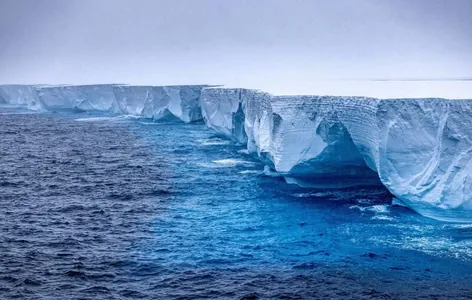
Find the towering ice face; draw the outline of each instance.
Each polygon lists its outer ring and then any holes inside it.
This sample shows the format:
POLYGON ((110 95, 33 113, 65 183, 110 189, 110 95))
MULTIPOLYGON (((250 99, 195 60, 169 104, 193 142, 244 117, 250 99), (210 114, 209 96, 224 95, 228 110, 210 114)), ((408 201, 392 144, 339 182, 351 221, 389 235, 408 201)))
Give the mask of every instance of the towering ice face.
POLYGON ((37 94, 36 88, 34 86, 22 85, 0 85, 0 103, 20 106, 24 106, 30 109, 39 110, 43 108, 37 94))
POLYGON ((295 182, 301 185, 320 186, 347 186, 363 184, 380 184, 376 173, 369 169, 346 129, 338 118, 335 109, 341 110, 344 101, 333 102, 337 98, 329 97, 275 97, 259 91, 244 89, 209 88, 203 90, 201 99, 203 116, 208 126, 221 134, 241 143, 247 142, 249 152, 257 154, 261 160, 281 174, 285 175, 290 182, 295 182))
POLYGON ((382 183, 402 202, 423 215, 442 220, 472 222, 472 100, 422 99, 379 99, 359 97, 330 97, 308 96, 274 97, 261 92, 242 89, 211 89, 203 90, 201 99, 203 116, 208 126, 220 133, 242 143, 246 141, 249 151, 257 154, 262 161, 283 175, 288 181, 307 186, 343 186, 382 183))
POLYGON ((56 111, 57 110, 70 110, 70 109, 82 111, 98 111, 114 113, 119 113, 120 110, 116 103, 112 85, 87 85, 85 86, 46 86, 37 88, 38 94, 42 104, 48 110, 56 111))
POLYGON ((272 107, 264 122, 268 124, 258 127, 258 135, 267 137, 265 143, 256 144, 259 148, 264 147, 258 151, 260 156, 266 161, 278 172, 284 175, 289 182, 293 182, 303 185, 329 187, 341 187, 368 184, 379 184, 378 176, 368 166, 358 148, 353 141, 340 115, 345 108, 345 103, 352 101, 367 101, 371 99, 359 98, 341 99, 334 97, 293 96, 274 97, 271 103, 272 107))
POLYGON ((378 162, 377 167, 382 183, 398 198, 407 205, 423 215, 438 219, 454 221, 472 221, 472 100, 416 99, 393 99, 380 101, 377 111, 378 141, 378 162))
POLYGON ((269 94, 255 90, 243 89, 206 88, 202 92, 200 100, 202 108, 201 108, 203 117, 207 125, 214 130, 219 133, 240 143, 248 143, 248 148, 253 151, 257 150, 254 145, 256 137, 254 135, 254 123, 261 113, 265 113, 264 108, 269 108, 271 96, 269 94))
POLYGON ((200 120, 202 119, 200 104, 199 100, 202 86, 115 86, 114 89, 117 103, 123 113, 148 117, 156 119, 160 119, 169 115, 172 115, 187 123, 200 120))
POLYGON ((244 127, 244 115, 242 108, 241 89, 208 88, 203 90, 201 97, 202 115, 208 127, 209 127, 219 133, 240 143, 247 143, 247 136, 244 127))
POLYGON ((160 119, 168 115, 173 115, 185 122, 197 121, 202 119, 200 104, 199 100, 202 86, 138 86, 116 85, 87 85, 85 86, 45 86, 37 88, 40 102, 45 109, 54 111, 61 110, 96 111, 112 113, 121 113, 160 119))
POLYGON ((122 113, 131 115, 142 116, 145 105, 148 101, 152 101, 152 87, 142 86, 114 86, 113 90, 116 102, 122 113))
POLYGON ((267 93, 260 91, 245 89, 241 91, 241 98, 243 101, 244 127, 247 137, 247 148, 250 153, 258 153, 260 155, 267 145, 268 139, 267 141, 268 136, 264 135, 263 129, 267 122, 267 116, 271 115, 272 111, 271 101, 273 96, 267 93))
POLYGON ((383 100, 354 97, 274 97, 272 104, 272 115, 263 135, 271 138, 265 159, 272 162, 274 169, 288 176, 293 181, 303 185, 317 183, 327 184, 326 179, 333 182, 337 180, 343 184, 375 183, 376 177, 399 199, 411 208, 423 215, 442 220, 457 221, 472 221, 472 107, 472 100, 422 99, 395 99, 383 100), (370 172, 368 167, 378 175, 370 172))
POLYGON ((202 120, 202 115, 200 103, 200 99, 201 93, 203 86, 168 86, 163 88, 169 99, 168 110, 175 116, 181 120, 187 123, 202 120))

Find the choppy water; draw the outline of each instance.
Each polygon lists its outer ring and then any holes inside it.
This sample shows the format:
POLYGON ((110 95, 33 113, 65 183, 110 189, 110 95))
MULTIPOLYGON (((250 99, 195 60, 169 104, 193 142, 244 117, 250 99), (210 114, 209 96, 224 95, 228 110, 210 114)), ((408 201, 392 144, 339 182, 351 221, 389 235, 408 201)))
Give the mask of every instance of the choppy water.
POLYGON ((2 108, 0 115, 0 299, 197 299, 201 298, 260 299, 338 299, 472 299, 472 226, 441 223, 421 217, 405 208, 390 205, 391 197, 384 189, 371 187, 340 190, 307 190, 285 184, 282 179, 263 175, 263 166, 244 151, 243 147, 215 136, 201 124, 183 124, 173 120, 159 122, 123 117, 107 117, 84 114, 34 114, 12 109, 2 108))

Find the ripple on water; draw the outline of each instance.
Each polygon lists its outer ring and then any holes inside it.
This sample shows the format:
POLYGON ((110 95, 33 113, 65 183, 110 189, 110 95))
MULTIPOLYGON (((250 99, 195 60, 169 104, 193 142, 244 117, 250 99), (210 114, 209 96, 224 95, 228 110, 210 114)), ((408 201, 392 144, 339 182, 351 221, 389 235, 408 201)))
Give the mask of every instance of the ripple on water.
POLYGON ((403 207, 389 205, 392 197, 383 188, 362 188, 336 190, 302 189, 284 183, 281 178, 260 176, 263 166, 232 142, 216 137, 201 124, 183 124, 172 121, 154 122, 128 117, 110 117, 70 114, 4 114, 0 119, 0 286, 0 298, 56 299, 182 299, 186 298, 273 299, 391 299, 467 298, 471 293, 472 226, 444 224, 422 218, 403 207))

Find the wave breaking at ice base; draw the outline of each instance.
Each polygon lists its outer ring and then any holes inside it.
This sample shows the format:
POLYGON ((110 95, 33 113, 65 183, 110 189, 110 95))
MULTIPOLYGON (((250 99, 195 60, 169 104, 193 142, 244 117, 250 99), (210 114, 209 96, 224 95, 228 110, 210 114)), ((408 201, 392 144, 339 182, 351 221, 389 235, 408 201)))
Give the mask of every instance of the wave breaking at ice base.
POLYGON ((214 160, 213 163, 224 166, 232 167, 237 166, 252 166, 255 164, 252 162, 243 160, 235 159, 221 159, 219 160, 214 160))

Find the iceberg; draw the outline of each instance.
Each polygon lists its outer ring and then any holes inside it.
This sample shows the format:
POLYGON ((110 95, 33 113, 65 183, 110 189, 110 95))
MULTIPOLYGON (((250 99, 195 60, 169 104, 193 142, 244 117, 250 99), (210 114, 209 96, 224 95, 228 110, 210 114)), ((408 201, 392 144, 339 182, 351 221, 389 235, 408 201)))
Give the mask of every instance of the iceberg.
POLYGON ((43 108, 37 94, 35 86, 25 85, 0 85, 0 104, 7 104, 21 107, 25 107, 34 110, 40 110, 43 108))
POLYGON ((376 130, 371 134, 377 139, 376 146, 376 169, 383 184, 399 199, 405 204, 422 215, 441 220, 451 221, 468 222, 472 221, 472 120, 472 100, 418 99, 392 99, 380 101, 376 108, 376 130))
POLYGON ((207 126, 221 135, 240 143, 247 143, 247 136, 244 127, 244 114, 242 110, 241 89, 223 89, 219 88, 215 89, 212 88, 203 90, 201 99, 202 107, 202 116, 205 121, 207 126))
POLYGON ((259 158, 266 166, 266 173, 284 177, 288 183, 309 187, 335 188, 365 185, 383 185, 392 193, 396 202, 407 206, 425 216, 440 220, 458 222, 472 222, 472 100, 455 100, 439 98, 389 99, 343 96, 277 96, 258 90, 209 86, 142 86, 122 85, 46 86, 2 85, 0 89, 0 103, 25 107, 30 109, 56 111, 60 110, 95 111, 110 114, 128 114, 158 120, 172 115, 186 123, 203 120, 207 126, 218 134, 246 146, 247 152, 259 158))
POLYGON ((380 184, 377 174, 368 167, 342 122, 338 119, 336 113, 328 106, 333 105, 331 97, 319 98, 301 96, 287 97, 276 97, 260 91, 241 89, 228 89, 214 88, 203 90, 201 100, 204 119, 208 126, 221 134, 241 143, 247 143, 248 152, 255 154, 270 167, 285 177, 288 182, 310 187, 342 187, 372 184, 380 184))
POLYGON ((114 90, 116 101, 122 112, 122 113, 147 117, 157 120, 172 115, 187 123, 201 120, 202 118, 200 103, 200 97, 201 91, 204 86, 115 86, 114 90))
POLYGON ((194 122, 202 119, 199 99, 201 91, 204 86, 142 86, 120 85, 101 85, 65 86, 47 86, 37 87, 37 96, 43 108, 50 111, 57 111, 66 110, 103 112, 113 114, 124 114, 147 117, 157 120, 172 115, 185 122, 194 122))
POLYGON ((306 96, 267 96, 260 92, 241 89, 204 89, 201 99, 203 115, 208 127, 239 142, 247 141, 248 151, 257 155, 266 165, 286 178, 287 182, 303 186, 326 187, 337 187, 361 185, 382 184, 400 201, 412 209, 425 216, 444 221, 472 222, 472 117, 472 100, 426 99, 380 99, 360 97, 306 96))
POLYGON ((257 147, 255 146, 256 140, 259 140, 259 136, 254 134, 253 126, 255 121, 259 114, 266 113, 270 110, 270 104, 272 97, 270 94, 257 90, 237 88, 233 89, 217 88, 203 88, 200 99, 201 103, 202 116, 207 126, 219 134, 235 141, 239 143, 246 144, 250 152, 257 152, 257 147))
POLYGON ((108 112, 113 113, 120 113, 119 108, 117 107, 113 90, 113 86, 109 85, 85 85, 81 86, 65 85, 63 86, 45 86, 37 88, 37 94, 43 106, 46 110, 53 111, 69 110, 86 111, 108 112))

